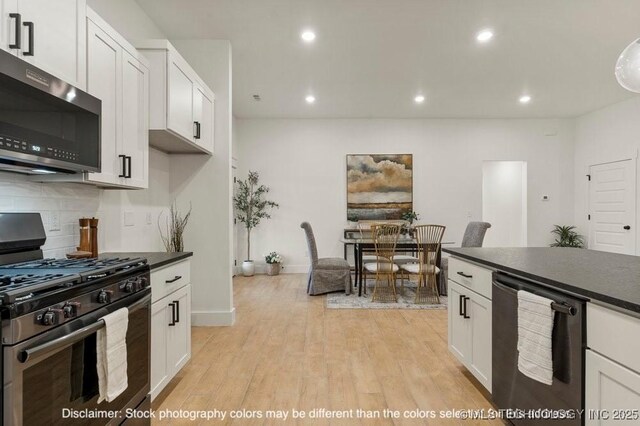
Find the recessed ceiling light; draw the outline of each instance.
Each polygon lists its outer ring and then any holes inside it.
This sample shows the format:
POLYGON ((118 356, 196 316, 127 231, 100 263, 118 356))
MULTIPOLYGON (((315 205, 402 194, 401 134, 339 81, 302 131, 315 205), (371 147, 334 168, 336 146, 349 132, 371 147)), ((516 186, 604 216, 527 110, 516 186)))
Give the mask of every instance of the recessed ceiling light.
POLYGON ((479 32, 476 36, 477 41, 483 43, 487 42, 492 39, 494 35, 492 31, 487 29, 479 32))
POLYGON ((425 96, 421 95, 417 95, 416 97, 415 95, 414 101, 417 103, 423 103, 425 100, 425 96))
POLYGON ((311 42, 315 40, 316 36, 314 32, 310 31, 304 31, 303 33, 302 31, 301 38, 306 42, 311 42))
POLYGON ((525 104, 529 103, 531 100, 531 96, 527 95, 524 95, 519 98, 519 102, 525 104))
POLYGON ((306 95, 305 101, 310 104, 313 104, 315 102, 316 98, 312 95, 308 95, 307 97, 306 95))

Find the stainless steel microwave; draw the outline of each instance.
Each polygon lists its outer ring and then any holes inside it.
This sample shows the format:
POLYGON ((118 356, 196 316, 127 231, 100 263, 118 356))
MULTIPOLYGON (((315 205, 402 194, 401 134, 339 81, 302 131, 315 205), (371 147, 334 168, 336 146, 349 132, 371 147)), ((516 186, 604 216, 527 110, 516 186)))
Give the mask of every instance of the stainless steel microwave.
POLYGON ((99 172, 101 167, 101 101, 73 86, 33 66, 10 53, 0 50, 0 170, 15 171, 30 174, 99 172))

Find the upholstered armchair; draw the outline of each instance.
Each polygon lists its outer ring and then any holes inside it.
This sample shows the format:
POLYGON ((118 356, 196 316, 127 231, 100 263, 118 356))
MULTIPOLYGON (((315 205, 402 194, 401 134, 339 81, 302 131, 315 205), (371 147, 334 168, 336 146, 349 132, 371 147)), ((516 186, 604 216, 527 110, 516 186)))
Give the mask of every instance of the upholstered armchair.
POLYGON ((350 266, 348 262, 341 258, 318 258, 318 253, 315 239, 311 225, 307 222, 303 222, 300 227, 305 231, 311 263, 307 284, 307 293, 311 295, 317 295, 339 291, 343 291, 347 294, 350 294, 352 285, 350 266))
MULTIPOLYGON (((482 247, 484 238, 488 229, 492 226, 487 222, 469 222, 466 228, 461 245, 461 247, 482 247)), ((441 260, 441 266, 442 272, 440 282, 440 295, 447 295, 448 281, 448 258, 444 256, 441 260)))

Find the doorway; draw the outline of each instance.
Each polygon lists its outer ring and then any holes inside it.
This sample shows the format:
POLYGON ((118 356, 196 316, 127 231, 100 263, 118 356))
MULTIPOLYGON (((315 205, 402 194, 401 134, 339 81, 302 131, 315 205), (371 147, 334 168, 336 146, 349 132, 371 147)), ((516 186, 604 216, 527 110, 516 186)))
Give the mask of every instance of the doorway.
POLYGON ((632 255, 636 255, 636 165, 635 160, 626 160, 589 166, 589 249, 632 255))
POLYGON ((484 244, 489 247, 527 247, 527 163, 523 161, 483 161, 482 204, 483 208, 482 213, 483 220, 492 224, 491 231, 487 233, 484 244))

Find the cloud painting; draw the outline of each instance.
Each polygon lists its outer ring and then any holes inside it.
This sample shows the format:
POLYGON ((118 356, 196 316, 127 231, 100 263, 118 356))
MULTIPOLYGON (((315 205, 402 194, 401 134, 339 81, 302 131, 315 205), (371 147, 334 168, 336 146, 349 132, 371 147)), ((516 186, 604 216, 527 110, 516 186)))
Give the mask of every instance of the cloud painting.
POLYGON ((412 202, 413 182, 413 163, 411 154, 394 154, 390 155, 347 155, 347 219, 351 221, 364 220, 395 220, 400 219, 403 213, 413 210, 412 202))

